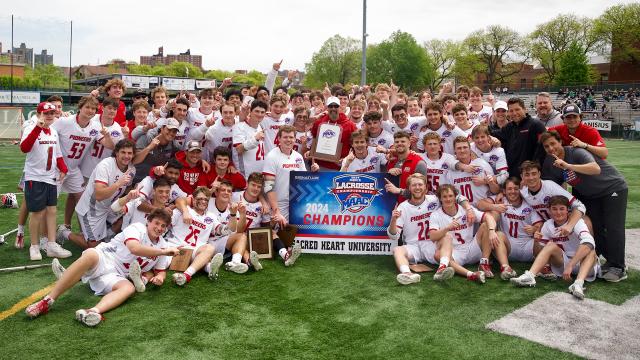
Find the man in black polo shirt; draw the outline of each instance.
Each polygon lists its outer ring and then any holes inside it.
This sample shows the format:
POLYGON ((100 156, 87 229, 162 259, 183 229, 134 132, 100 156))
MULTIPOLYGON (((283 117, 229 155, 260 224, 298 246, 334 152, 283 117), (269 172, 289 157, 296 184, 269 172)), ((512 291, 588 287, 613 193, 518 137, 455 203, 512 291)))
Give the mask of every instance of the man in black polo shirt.
POLYGON ((509 123, 500 129, 492 130, 491 134, 500 140, 505 151, 508 165, 509 176, 519 177, 520 173, 519 168, 520 164, 526 160, 537 160, 541 162, 543 158, 544 153, 538 142, 538 138, 546 129, 544 125, 538 120, 533 119, 526 111, 525 105, 522 99, 513 97, 507 101, 509 123))

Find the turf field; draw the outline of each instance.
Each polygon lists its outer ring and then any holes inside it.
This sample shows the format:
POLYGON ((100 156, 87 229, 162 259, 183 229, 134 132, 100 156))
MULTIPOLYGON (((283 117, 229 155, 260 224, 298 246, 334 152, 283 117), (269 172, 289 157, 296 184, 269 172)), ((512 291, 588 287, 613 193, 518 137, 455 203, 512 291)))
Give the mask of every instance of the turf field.
MULTIPOLYGON (((168 282, 161 288, 150 287, 145 293, 136 295, 120 308, 106 314, 106 320, 95 329, 86 328, 74 320, 75 309, 92 307, 97 300, 86 286, 77 286, 57 300, 48 315, 34 320, 27 319, 22 309, 8 317, 14 304, 53 283, 54 277, 48 268, 0 275, 0 359, 133 358, 181 359, 220 358, 286 359, 313 358, 488 358, 492 359, 575 358, 572 354, 564 353, 529 341, 485 330, 485 325, 551 291, 566 291, 567 283, 540 281, 535 289, 517 289, 495 278, 481 286, 458 277, 444 284, 433 283, 428 273, 418 285, 404 287, 396 283, 393 261, 388 257, 303 255, 295 267, 288 269, 279 262, 265 260, 263 272, 238 275, 223 271, 218 281, 212 282, 198 274, 186 288, 178 288, 168 282)), ((640 153, 640 142, 609 141, 610 159, 625 175, 630 186, 630 202, 627 215, 627 227, 640 227, 640 166, 635 155, 640 153)), ((640 292, 640 275, 632 270, 628 280, 615 284, 598 281, 590 286, 587 292, 589 298, 619 304, 640 292)), ((0 146, 0 193, 13 191, 22 170, 23 157, 16 145, 0 146)), ((10 236, 6 245, 0 246, 0 267, 30 264, 27 249, 19 251, 12 247, 14 237, 10 236)), ((0 209, 0 234, 16 227, 17 210, 0 209)), ((526 264, 515 264, 516 271, 522 272, 526 264)), ((67 266, 74 259, 66 259, 61 262, 67 266)), ((76 257, 81 251, 70 247, 76 257)))

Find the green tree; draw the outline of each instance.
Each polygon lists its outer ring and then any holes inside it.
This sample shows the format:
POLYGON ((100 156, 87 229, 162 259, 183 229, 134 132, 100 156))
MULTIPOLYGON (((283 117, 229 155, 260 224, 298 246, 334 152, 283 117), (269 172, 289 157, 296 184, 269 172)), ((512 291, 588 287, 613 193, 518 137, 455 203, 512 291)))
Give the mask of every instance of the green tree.
POLYGON ((359 81, 360 74, 361 58, 360 41, 352 38, 345 38, 335 34, 334 36, 325 41, 318 52, 314 53, 310 63, 305 64, 306 74, 304 81, 305 85, 318 88, 324 86, 325 82, 330 84, 337 83, 345 84, 351 82, 355 82, 359 81))
POLYGON ((436 71, 432 62, 427 55, 426 51, 419 45, 411 34, 404 32, 396 31, 386 40, 379 44, 370 46, 367 50, 367 77, 368 81, 376 83, 387 83, 391 81, 408 91, 413 91, 425 88, 431 85, 436 71))
POLYGON ((228 71, 220 70, 209 70, 204 76, 209 79, 216 79, 221 81, 225 78, 229 77, 233 77, 234 73, 228 71))
POLYGON ((640 3, 633 3, 629 4, 617 5, 609 8, 599 17, 595 21, 594 29, 596 35, 601 37, 611 48, 611 56, 612 60, 625 61, 630 61, 637 64, 640 60, 640 3))
POLYGON ((564 53, 563 53, 558 62, 559 68, 555 80, 555 84, 559 86, 572 86, 592 83, 592 73, 591 68, 588 62, 588 58, 584 52, 584 48, 575 40, 564 53))
POLYGON ((50 64, 48 65, 38 65, 32 69, 26 65, 25 70, 25 78, 29 81, 36 81, 40 83, 43 88, 66 88, 68 85, 68 79, 60 68, 54 65, 50 64))
POLYGON ((255 70, 253 70, 245 74, 237 74, 232 77, 233 81, 238 83, 242 83, 252 85, 264 85, 266 78, 266 76, 260 72, 255 70))
POLYGON ((461 43, 450 40, 445 40, 433 39, 422 44, 430 59, 434 69, 434 74, 430 86, 432 89, 436 89, 444 81, 454 76, 456 69, 456 62, 462 58, 464 54, 463 53, 461 43))
POLYGON ((198 78, 202 78, 203 74, 201 69, 190 63, 184 62, 174 62, 166 66, 167 75, 179 77, 198 78))
POLYGON ((129 64, 128 63, 127 68, 128 72, 132 74, 141 75, 152 75, 152 67, 149 65, 129 64))

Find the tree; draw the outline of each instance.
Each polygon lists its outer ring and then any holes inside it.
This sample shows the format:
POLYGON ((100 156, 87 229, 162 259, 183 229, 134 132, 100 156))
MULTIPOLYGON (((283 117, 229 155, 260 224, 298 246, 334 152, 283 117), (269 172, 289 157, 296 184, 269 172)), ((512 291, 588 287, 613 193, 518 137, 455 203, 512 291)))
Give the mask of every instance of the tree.
POLYGON ((486 74, 489 87, 498 84, 506 82, 510 76, 515 74, 521 71, 529 57, 528 54, 526 41, 515 31, 511 29, 497 25, 491 25, 485 29, 472 32, 464 41, 464 44, 471 53, 476 55, 478 59, 486 68, 486 74), (512 64, 509 66, 504 66, 508 64, 512 64))
POLYGON ((532 58, 538 61, 545 71, 547 80, 552 83, 558 70, 558 62, 563 55, 571 46, 574 42, 580 45, 586 54, 591 52, 601 44, 600 38, 596 36, 593 30, 593 20, 585 17, 578 18, 577 16, 569 14, 562 14, 545 23, 536 26, 536 30, 529 35, 532 58))
POLYGON ((32 69, 26 65, 25 70, 25 79, 37 82, 44 88, 66 88, 68 85, 68 78, 64 74, 61 69, 54 65, 50 64, 46 65, 38 65, 32 69))
POLYGON ((640 61, 640 3, 632 3, 624 5, 618 5, 608 8, 600 17, 595 20, 594 30, 596 35, 601 37, 611 48, 611 60, 618 61, 629 61, 636 63, 640 61))
POLYGON ((369 81, 376 83, 389 83, 392 79, 394 83, 409 91, 413 91, 430 86, 435 75, 435 68, 424 49, 419 45, 411 34, 404 32, 396 31, 386 40, 379 44, 370 46, 367 50, 367 77, 369 81))
POLYGON ((582 46, 578 44, 578 41, 574 41, 570 45, 568 49, 563 53, 558 62, 559 68, 555 80, 555 84, 559 86, 572 86, 592 83, 591 68, 586 55, 582 46))
POLYGON ((318 88, 323 87, 325 83, 339 83, 344 84, 350 82, 355 82, 359 81, 360 74, 361 58, 360 41, 352 38, 344 38, 339 35, 335 35, 324 42, 319 51, 313 54, 311 62, 306 64, 305 85, 318 88))
POLYGON ((203 74, 201 69, 190 63, 184 62, 174 62, 166 66, 166 70, 169 76, 183 77, 192 78, 202 78, 203 74))
POLYGON ((429 57, 434 68, 434 74, 430 86, 432 89, 436 89, 443 81, 450 78, 454 75, 456 68, 456 61, 460 59, 463 55, 461 43, 450 40, 444 40, 434 39, 424 43, 423 46, 429 57))
POLYGON ((141 75, 152 75, 152 67, 149 65, 129 64, 128 63, 127 68, 128 72, 132 74, 141 75))
POLYGON ((235 82, 253 85, 264 85, 266 78, 266 76, 260 72, 255 70, 252 70, 246 74, 242 74, 233 76, 233 81, 235 82))

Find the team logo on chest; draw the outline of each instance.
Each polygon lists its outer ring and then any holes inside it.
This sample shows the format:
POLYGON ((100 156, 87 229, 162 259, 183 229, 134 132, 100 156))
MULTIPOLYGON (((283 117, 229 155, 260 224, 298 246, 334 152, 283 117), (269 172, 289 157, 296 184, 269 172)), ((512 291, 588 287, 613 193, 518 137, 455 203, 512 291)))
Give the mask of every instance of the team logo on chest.
POLYGON ((357 213, 369 207, 372 203, 376 196, 381 195, 381 189, 378 189, 378 183, 376 178, 368 175, 352 175, 346 174, 334 177, 333 182, 333 186, 329 189, 329 193, 333 194, 341 206, 341 212, 348 211, 352 213, 357 213))
POLYGON ((112 136, 110 137, 119 137, 121 136, 120 132, 117 131, 117 130, 113 130, 115 131, 112 131, 110 135, 112 136))
POLYGON ((445 130, 442 134, 442 137, 449 137, 451 136, 451 132, 449 130, 445 130))
POLYGON ((491 155, 489 158, 489 162, 492 163, 496 163, 498 160, 498 156, 496 155, 491 155))
POLYGON ((98 130, 94 129, 92 129, 89 134, 91 136, 96 136, 98 134, 98 130))

